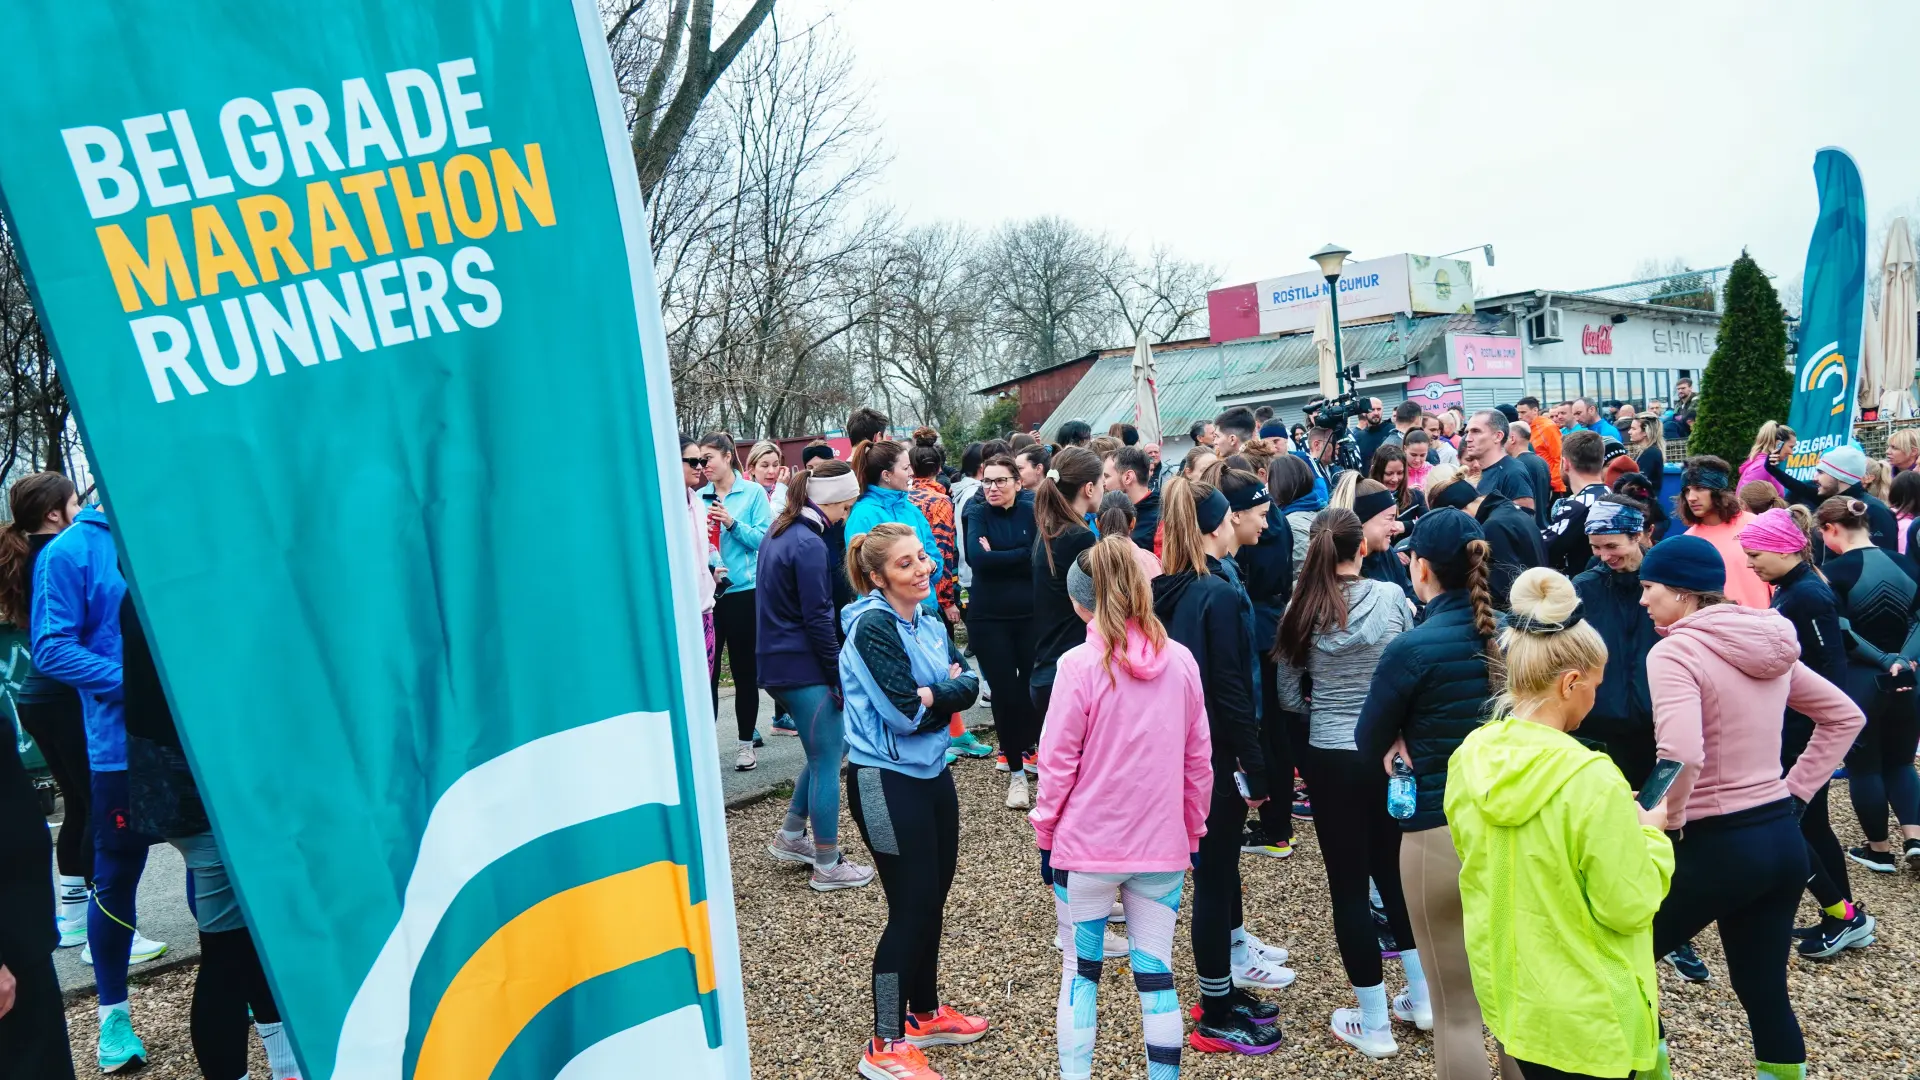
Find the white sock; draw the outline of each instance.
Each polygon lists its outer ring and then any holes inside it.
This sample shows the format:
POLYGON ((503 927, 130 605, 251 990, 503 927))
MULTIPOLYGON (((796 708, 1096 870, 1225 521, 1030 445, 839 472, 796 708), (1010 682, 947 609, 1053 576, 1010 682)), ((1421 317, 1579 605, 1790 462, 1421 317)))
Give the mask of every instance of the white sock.
POLYGON ((1388 1023, 1388 1008, 1385 986, 1383 982, 1370 987, 1354 987, 1359 1004, 1363 1026, 1368 1029, 1375 1030, 1386 1027, 1388 1023))
POLYGON ((738 747, 741 749, 751 749, 753 746, 752 740, 738 740, 738 747))
POLYGON ((1409 982, 1409 989, 1413 1002, 1417 1005, 1425 1005, 1429 1002, 1427 980, 1416 949, 1406 949, 1402 951, 1400 959, 1409 982))
POLYGON ((298 1075, 298 1067, 283 1023, 277 1022, 272 1024, 256 1023, 255 1028, 266 1050, 274 1080, 287 1080, 298 1075))
POLYGON ((103 1005, 98 1007, 98 1018, 103 1025, 110 1014, 116 1012, 130 1017, 129 1003, 125 1001, 111 1005, 103 1005))
POLYGON ((1251 955, 1244 924, 1232 930, 1230 962, 1234 968, 1241 968, 1247 966, 1251 963, 1251 955))
POLYGON ((70 917, 74 909, 82 907, 87 903, 88 895, 85 877, 63 875, 58 877, 58 900, 62 915, 70 917))

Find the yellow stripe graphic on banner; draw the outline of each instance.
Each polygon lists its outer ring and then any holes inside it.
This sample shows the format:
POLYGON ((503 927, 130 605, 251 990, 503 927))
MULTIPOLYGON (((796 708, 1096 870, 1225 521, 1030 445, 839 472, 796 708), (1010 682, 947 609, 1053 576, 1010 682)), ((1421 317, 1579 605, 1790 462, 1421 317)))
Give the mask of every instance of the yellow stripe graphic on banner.
POLYGON ((415 1080, 475 1080, 489 1076, 520 1031, 548 1004, 587 980, 674 949, 686 949, 693 954, 700 993, 712 992, 715 984, 705 901, 690 905, 686 867, 666 860, 574 887, 543 900, 496 931, 461 968, 441 998, 422 1043, 414 1073, 415 1080))

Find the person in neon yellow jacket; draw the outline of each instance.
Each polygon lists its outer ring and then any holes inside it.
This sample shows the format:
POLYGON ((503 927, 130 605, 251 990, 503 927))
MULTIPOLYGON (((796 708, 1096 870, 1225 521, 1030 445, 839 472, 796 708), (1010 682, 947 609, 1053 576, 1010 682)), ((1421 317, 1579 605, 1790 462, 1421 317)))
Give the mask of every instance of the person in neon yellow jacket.
POLYGON ((1577 595, 1567 578, 1545 567, 1523 573, 1512 588, 1513 623, 1501 638, 1508 687, 1493 720, 1471 733, 1451 758, 1444 808, 1462 864, 1460 883, 1469 964, 1485 1022, 1525 1076, 1668 1077, 1659 1025, 1652 922, 1666 894, 1674 865, 1664 802, 1641 811, 1620 771, 1604 753, 1586 749, 1569 735, 1588 713, 1603 672, 1607 650, 1597 631, 1579 620, 1577 595))

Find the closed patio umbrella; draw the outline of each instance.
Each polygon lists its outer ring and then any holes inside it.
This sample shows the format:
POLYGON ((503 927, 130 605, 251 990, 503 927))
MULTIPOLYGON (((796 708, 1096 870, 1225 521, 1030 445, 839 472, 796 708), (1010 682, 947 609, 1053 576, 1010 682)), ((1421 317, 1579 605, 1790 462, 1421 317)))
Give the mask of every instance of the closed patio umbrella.
POLYGON ((1132 363, 1132 375, 1135 399, 1135 416, 1134 425, 1138 430, 1141 444, 1158 444, 1162 442, 1162 431, 1157 396, 1155 359, 1146 332, 1141 332, 1138 337, 1132 363))
POLYGON ((1906 418, 1914 414, 1915 406, 1911 391, 1916 353, 1916 313, 1920 306, 1915 297, 1915 253, 1907 221, 1903 216, 1891 223, 1881 264, 1881 299, 1878 319, 1870 319, 1867 331, 1865 389, 1872 394, 1870 402, 1880 408, 1882 419, 1906 418))
POLYGON ((1329 400, 1338 394, 1337 360, 1331 303, 1322 305, 1316 322, 1313 339, 1313 347, 1317 362, 1319 394, 1329 400))

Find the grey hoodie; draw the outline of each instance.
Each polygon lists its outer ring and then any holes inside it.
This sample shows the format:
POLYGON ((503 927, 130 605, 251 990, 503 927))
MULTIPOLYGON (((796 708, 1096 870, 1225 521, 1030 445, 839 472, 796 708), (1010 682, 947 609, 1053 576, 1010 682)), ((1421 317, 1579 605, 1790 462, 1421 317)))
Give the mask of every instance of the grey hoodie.
POLYGON ((1308 715, 1310 723, 1309 743, 1315 748, 1357 750, 1355 727, 1385 644, 1412 625, 1412 617, 1402 589, 1388 582, 1361 578, 1344 586, 1349 610, 1347 625, 1317 635, 1305 671, 1282 663, 1277 678, 1277 689, 1282 708, 1308 715), (1311 677, 1312 698, 1310 706, 1301 692, 1301 675, 1311 677))

